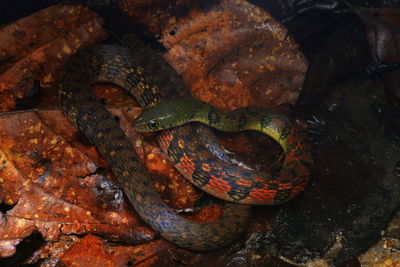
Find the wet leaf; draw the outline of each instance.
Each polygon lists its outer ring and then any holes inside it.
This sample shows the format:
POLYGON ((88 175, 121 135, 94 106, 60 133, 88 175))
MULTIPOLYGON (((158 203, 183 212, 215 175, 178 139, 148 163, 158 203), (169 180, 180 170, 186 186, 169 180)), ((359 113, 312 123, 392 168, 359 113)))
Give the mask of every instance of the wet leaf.
POLYGON ((354 12, 360 17, 365 26, 367 39, 370 45, 371 55, 374 61, 370 67, 372 73, 381 74, 384 83, 387 89, 393 93, 397 98, 398 102, 400 99, 400 90, 399 86, 400 82, 400 46, 398 45, 400 42, 400 9, 391 8, 371 9, 363 11, 353 8, 354 12))
POLYGON ((297 45, 284 27, 275 20, 265 11, 245 1, 224 0, 207 8, 196 7, 191 9, 186 16, 178 17, 169 20, 162 30, 162 41, 168 50, 165 56, 182 76, 192 92, 194 96, 219 108, 230 110, 246 106, 258 106, 276 109, 279 105, 288 104, 294 105, 301 90, 307 66, 307 61, 299 50, 297 45))
POLYGON ((33 232, 40 232, 46 241, 58 240, 61 234, 82 234, 90 232, 106 236, 111 239, 135 242, 141 242, 153 239, 154 233, 140 222, 124 198, 121 189, 103 173, 99 171, 97 166, 104 166, 105 162, 101 160, 93 147, 86 147, 82 145, 74 146, 76 142, 71 136, 76 136, 76 132, 58 110, 27 112, 4 114, 0 117, 0 140, 1 182, 0 193, 1 201, 9 205, 14 205, 3 217, 0 234, 2 256, 8 256, 13 254, 15 245, 33 232), (52 129, 60 130, 71 138, 66 139, 52 129))
POLYGON ((158 260, 158 255, 172 246, 164 240, 160 240, 137 246, 133 246, 111 245, 97 237, 92 235, 87 235, 76 243, 69 249, 66 251, 60 259, 59 264, 66 266, 130 266, 128 265, 137 266, 150 266, 158 260))
POLYGON ((400 35, 399 31, 400 27, 400 12, 398 9, 388 8, 384 8, 380 9, 369 9, 367 14, 360 11, 356 13, 362 20, 365 25, 367 32, 367 36, 370 44, 371 54, 373 56, 376 63, 395 63, 400 61, 400 49, 397 44, 400 40, 400 35))
POLYGON ((92 45, 106 37, 106 33, 101 27, 102 23, 100 18, 93 12, 80 6, 54 6, 38 12, 0 29, 0 60, 1 64, 0 69, 0 111, 15 110, 18 99, 22 99, 37 94, 38 84, 43 88, 52 88, 54 91, 54 83, 60 69, 70 55, 74 53, 80 48, 92 45))
POLYGON ((57 264, 63 266, 143 266, 150 266, 157 262, 169 260, 168 254, 162 253, 173 245, 163 240, 159 240, 140 245, 125 245, 109 243, 105 240, 90 234, 80 238, 74 235, 68 236, 63 236, 58 242, 49 242, 42 248, 35 253, 27 262, 31 264, 36 263, 41 259, 41 266, 54 266, 57 264))

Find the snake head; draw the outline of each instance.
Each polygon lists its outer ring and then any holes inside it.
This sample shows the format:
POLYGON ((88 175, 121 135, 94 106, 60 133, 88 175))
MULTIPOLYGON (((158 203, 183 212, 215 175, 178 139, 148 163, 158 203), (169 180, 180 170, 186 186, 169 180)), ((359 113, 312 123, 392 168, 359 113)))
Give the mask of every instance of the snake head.
POLYGON ((152 132, 166 129, 181 125, 184 123, 187 112, 187 108, 183 100, 178 100, 180 101, 175 101, 162 103, 157 105, 153 107, 145 108, 142 112, 133 122, 133 126, 137 132, 152 132))
POLYGON ((153 107, 145 108, 142 112, 133 122, 133 126, 137 132, 150 132, 162 130, 170 128, 176 126, 176 122, 179 118, 178 117, 179 112, 174 106, 171 101, 167 103, 162 103, 157 105, 153 107))
POLYGON ((133 126, 137 132, 150 132, 152 131, 163 130, 159 128, 159 123, 157 119, 151 119, 147 121, 142 117, 138 116, 133 122, 133 126))
POLYGON ((179 126, 186 123, 191 121, 191 114, 193 114, 194 110, 198 110, 194 104, 200 101, 190 98, 185 98, 179 100, 168 102, 162 103, 155 106, 144 109, 140 115, 133 121, 133 126, 137 132, 148 132, 157 131, 179 126))

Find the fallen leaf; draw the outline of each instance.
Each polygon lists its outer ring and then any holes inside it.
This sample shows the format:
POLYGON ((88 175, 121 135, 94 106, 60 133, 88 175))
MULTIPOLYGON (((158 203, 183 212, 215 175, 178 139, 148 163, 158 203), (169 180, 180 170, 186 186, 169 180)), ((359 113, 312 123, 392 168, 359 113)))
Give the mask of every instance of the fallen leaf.
POLYGON ((373 64, 372 69, 378 73, 382 73, 382 79, 387 89, 393 93, 397 98, 398 102, 400 99, 400 66, 400 48, 398 44, 400 43, 400 9, 390 8, 370 9, 365 12, 354 7, 350 6, 355 13, 361 20, 364 23, 372 57, 374 62, 370 62, 373 64), (391 67, 395 65, 396 63, 398 67, 391 67))
POLYGON ((112 240, 122 240, 132 242, 143 242, 153 239, 155 233, 143 225, 123 196, 122 189, 111 180, 99 171, 95 161, 100 167, 104 163, 92 148, 74 147, 74 143, 55 133, 48 125, 56 126, 61 124, 63 129, 76 130, 58 110, 26 112, 13 113, 0 115, 0 158, 1 164, 0 177, 0 200, 9 205, 14 205, 3 217, 0 229, 1 251, 3 257, 13 255, 16 245, 24 238, 34 232, 40 232, 46 241, 57 241, 61 234, 73 234, 95 233, 105 236, 112 240))
POLYGON ((36 94, 38 89, 37 82, 43 88, 52 88, 54 91, 54 84, 62 66, 68 58, 80 48, 92 45, 102 40, 107 36, 105 32, 102 28, 102 20, 92 11, 81 6, 52 6, 4 27, 0 28, 0 60, 1 64, 0 69, 0 111, 7 111, 15 109, 19 100, 36 94))
POLYGON ((159 254, 172 246, 164 240, 160 240, 137 246, 133 246, 111 245, 97 237, 93 235, 87 235, 76 243, 69 249, 66 251, 60 259, 59 264, 66 266, 127 266, 131 265, 136 266, 150 266, 156 262, 157 262, 159 254))
POLYGON ((229 110, 247 106, 258 106, 272 109, 284 104, 290 104, 294 105, 301 90, 307 67, 307 61, 299 50, 297 45, 283 26, 275 20, 265 11, 245 1, 224 0, 206 9, 192 8, 185 17, 178 17, 163 26, 161 42, 169 49, 165 57, 183 77, 185 82, 191 90, 194 96, 219 108, 229 110))
POLYGON ((146 3, 129 0, 124 0, 119 3, 135 22, 145 25, 150 32, 157 37, 167 50, 165 57, 178 73, 182 75, 186 84, 194 96, 221 109, 230 110, 246 106, 258 106, 273 109, 285 104, 294 105, 302 88, 308 62, 300 51, 297 44, 292 38, 285 27, 274 19, 268 12, 243 0, 225 0, 216 2, 183 0, 172 3, 154 0, 146 3))

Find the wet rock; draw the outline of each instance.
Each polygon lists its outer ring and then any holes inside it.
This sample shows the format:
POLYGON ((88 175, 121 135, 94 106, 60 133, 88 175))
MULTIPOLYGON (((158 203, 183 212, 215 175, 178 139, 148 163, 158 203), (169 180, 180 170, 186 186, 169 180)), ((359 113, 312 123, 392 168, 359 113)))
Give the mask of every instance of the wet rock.
MULTIPOLYGON (((349 71, 344 74, 337 70, 343 63, 335 65, 335 57, 339 57, 338 50, 332 49, 336 39, 348 37, 349 47, 363 47, 363 38, 354 41, 349 34, 343 36, 343 30, 341 35, 337 35, 331 38, 327 49, 331 54, 322 61, 326 63, 318 66, 328 71, 333 67, 335 75, 330 75, 328 80, 319 81, 326 87, 318 87, 320 99, 311 101, 302 106, 308 108, 309 113, 316 121, 325 122, 317 124, 316 131, 321 134, 314 138, 317 145, 314 167, 312 174, 313 182, 300 198, 284 207, 277 215, 277 223, 274 230, 280 249, 280 254, 296 262, 305 262, 314 258, 322 258, 337 266, 347 260, 358 256, 376 243, 398 206, 400 198, 400 181, 398 175, 398 166, 400 158, 400 142, 393 136, 397 131, 398 125, 393 123, 396 119, 384 117, 382 110, 391 110, 383 88, 378 85, 369 77, 357 71, 364 67, 353 60, 343 67, 349 71), (331 109, 332 104, 335 108, 331 109)), ((318 79, 314 76, 313 86, 318 86, 318 79)), ((317 73, 325 70, 316 68, 317 73)), ((347 29, 351 34, 351 26, 347 29)), ((305 92, 313 93, 312 89, 305 92)), ((309 76, 316 75, 311 72, 309 76)))

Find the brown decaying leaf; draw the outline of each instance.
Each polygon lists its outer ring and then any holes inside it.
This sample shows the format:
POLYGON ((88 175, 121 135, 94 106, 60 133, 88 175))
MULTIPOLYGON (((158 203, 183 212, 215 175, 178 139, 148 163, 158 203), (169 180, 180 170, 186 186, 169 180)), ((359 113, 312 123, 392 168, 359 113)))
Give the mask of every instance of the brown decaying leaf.
POLYGON ((55 88, 54 83, 60 69, 65 61, 80 48, 92 45, 102 40, 107 36, 105 32, 102 28, 102 21, 94 12, 80 6, 53 6, 21 19, 17 22, 6 26, 0 29, 0 62, 2 62, 0 69, 0 111, 5 111, 15 109, 17 99, 26 97, 32 94, 35 87, 35 81, 39 81, 42 88, 50 87, 55 88))
POLYGON ((176 14, 178 10, 183 11, 182 7, 186 8, 185 5, 193 6, 194 1, 190 0, 178 0, 174 1, 154 0, 119 0, 118 2, 121 8, 127 13, 129 17, 136 21, 140 21, 141 24, 145 25, 148 30, 156 35, 158 35, 162 25, 166 24, 168 20, 173 19, 174 14, 176 14))
MULTIPOLYGON (((0 115, 0 179, 0 200, 15 207, 2 216, 7 218, 0 227, 0 250, 3 257, 13 254, 16 244, 32 232, 40 232, 47 241, 56 241, 64 234, 94 233, 103 235, 110 239, 141 242, 152 239, 155 233, 141 225, 123 197, 121 189, 104 175, 96 173, 98 167, 107 167, 107 163, 99 157, 95 148, 80 140, 74 128, 59 111, 48 110, 0 115)), ((121 2, 126 10, 132 10, 135 6, 154 7, 145 17, 136 16, 135 20, 146 24, 153 33, 161 27, 163 44, 169 49, 166 58, 184 78, 194 95, 214 105, 227 110, 249 105, 275 108, 284 103, 293 104, 297 98, 305 73, 306 61, 285 29, 271 18, 267 13, 244 1, 221 1, 209 9, 194 8, 189 10, 185 17, 176 17, 171 13, 160 11, 160 1, 140 2, 130 0, 121 2), (154 16, 153 10, 157 10, 162 16, 154 16), (154 26, 161 21, 161 25, 154 26)), ((45 96, 39 104, 40 108, 56 104, 56 89, 54 82, 65 60, 79 48, 89 46, 105 38, 106 34, 101 27, 101 20, 92 12, 79 6, 54 6, 34 14, 0 30, 0 61, 5 63, 0 67, 0 96, 2 110, 14 110, 17 99, 27 96, 34 87, 33 81, 39 80, 45 96)), ((100 96, 113 105, 122 105, 129 108, 111 110, 120 118, 121 126, 150 171, 158 176, 154 183, 170 205, 177 208, 192 208, 201 194, 177 173, 158 148, 128 127, 128 119, 136 116, 139 112, 119 89, 111 86, 99 87, 100 96)), ((193 218, 202 221, 214 220, 222 212, 220 207, 212 206, 193 218)), ((92 236, 83 242, 101 242, 92 236)), ((176 1, 177 5, 185 4, 191 1, 176 1)), ((66 257, 68 263, 75 252, 66 257)))
POLYGON ((81 145, 78 150, 70 140, 75 140, 76 132, 58 110, 44 111, 17 113, 0 116, 0 140, 1 184, 0 191, 1 201, 7 204, 15 206, 4 215, 0 229, 1 251, 3 256, 11 255, 13 251, 13 245, 33 232, 40 232, 47 241, 57 240, 61 234, 81 234, 91 232, 106 236, 111 239, 135 242, 142 242, 150 240, 154 237, 154 232, 146 227, 142 227, 133 211, 122 196, 122 190, 109 179, 103 175, 96 173, 97 168, 94 162, 101 166, 102 162, 92 147, 86 149, 81 145), (69 136, 68 140, 57 134, 49 125, 61 130, 69 136))
POLYGON ((41 266, 127 266, 131 265, 136 266, 150 266, 156 262, 158 262, 163 258, 168 260, 168 256, 162 252, 173 246, 165 240, 159 240, 140 245, 131 245, 111 244, 96 236, 90 234, 80 238, 74 235, 66 236, 62 236, 58 242, 49 242, 35 253, 32 257, 27 260, 28 264, 36 263, 42 259, 41 266))
POLYGON ((59 240, 52 242, 46 242, 45 245, 33 253, 33 254, 30 258, 26 260, 25 264, 32 264, 36 263, 40 260, 44 260, 43 261, 40 266, 56 266, 59 260, 68 249, 80 240, 79 236, 71 235, 61 235, 59 240))
POLYGON ((60 259, 59 263, 62 266, 129 266, 129 264, 135 266, 150 266, 158 260, 157 254, 173 246, 163 240, 159 240, 142 245, 134 246, 110 245, 94 235, 87 235, 76 243, 67 251, 63 255, 60 259))
MULTIPOLYGON (((168 50, 165 57, 183 77, 185 82, 191 90, 194 96, 219 108, 230 110, 246 106, 258 106, 270 108, 275 108, 282 104, 295 104, 302 86, 308 62, 299 50, 298 46, 290 36, 285 28, 271 17, 267 12, 245 1, 239 0, 223 0, 208 9, 192 8, 185 17, 171 17, 167 20, 162 22, 167 24, 161 26, 161 41, 168 50)), ((143 20, 144 23, 153 21, 143 20)))
POLYGON ((246 106, 259 106, 269 108, 276 108, 283 104, 295 104, 301 90, 307 67, 307 61, 299 50, 298 46, 288 33, 286 28, 276 21, 265 11, 243 0, 223 0, 216 3, 210 2, 198 4, 194 1, 176 1, 175 6, 160 3, 156 0, 149 2, 145 13, 138 12, 137 5, 141 11, 146 4, 131 0, 122 0, 121 5, 134 21, 145 25, 152 34, 161 37, 160 41, 168 50, 165 57, 177 72, 181 74, 194 96, 221 109, 230 110, 246 106))

